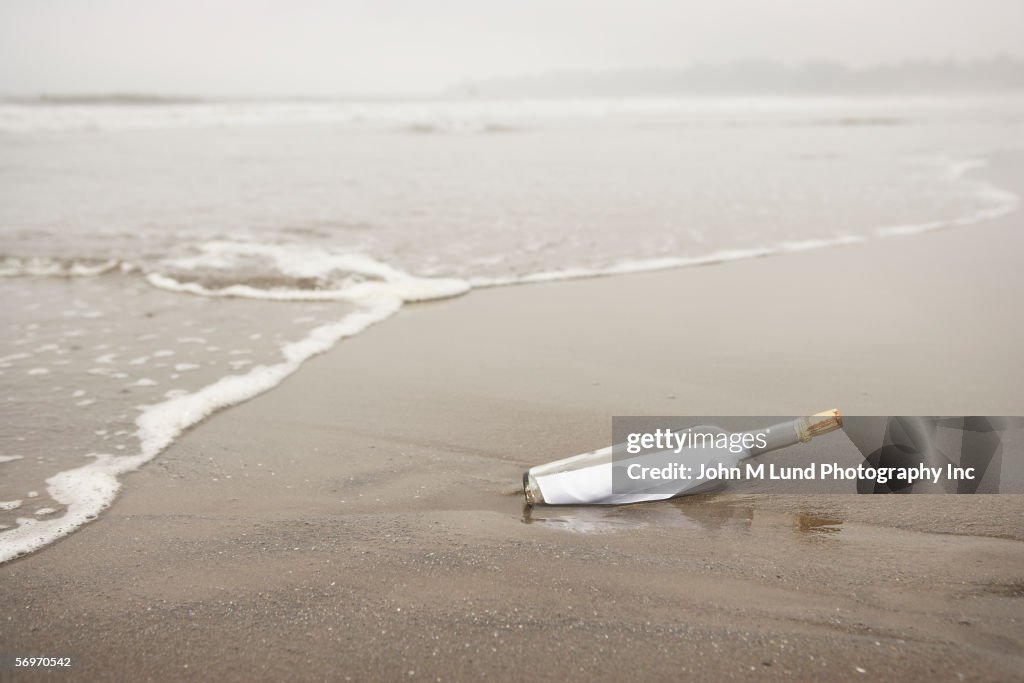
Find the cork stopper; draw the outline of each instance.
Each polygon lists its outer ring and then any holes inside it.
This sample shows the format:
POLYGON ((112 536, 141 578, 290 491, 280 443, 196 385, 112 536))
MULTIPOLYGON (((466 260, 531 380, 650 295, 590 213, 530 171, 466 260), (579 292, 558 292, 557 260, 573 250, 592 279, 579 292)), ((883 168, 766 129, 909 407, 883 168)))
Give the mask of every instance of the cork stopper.
POLYGON ((842 418, 838 409, 832 409, 826 411, 820 412, 812 416, 799 419, 796 425, 797 431, 801 442, 809 442, 813 437, 822 435, 836 430, 842 428, 842 418))
POLYGON ((543 495, 537 482, 528 469, 523 475, 523 489, 527 506, 531 506, 544 503, 543 495))

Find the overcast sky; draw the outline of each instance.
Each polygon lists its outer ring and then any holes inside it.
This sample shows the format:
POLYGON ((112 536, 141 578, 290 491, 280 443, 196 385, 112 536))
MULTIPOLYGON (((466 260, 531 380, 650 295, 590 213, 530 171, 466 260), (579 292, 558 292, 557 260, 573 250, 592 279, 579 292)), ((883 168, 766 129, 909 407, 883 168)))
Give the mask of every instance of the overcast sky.
POLYGON ((1024 58, 1024 0, 705 0, 309 0, 0 0, 0 93, 11 94, 124 91, 177 94, 317 94, 429 92, 469 79, 530 74, 560 69, 683 66, 698 61, 720 62, 748 58, 769 58, 790 62, 824 57, 859 65, 915 58, 987 58, 999 53, 1024 58))

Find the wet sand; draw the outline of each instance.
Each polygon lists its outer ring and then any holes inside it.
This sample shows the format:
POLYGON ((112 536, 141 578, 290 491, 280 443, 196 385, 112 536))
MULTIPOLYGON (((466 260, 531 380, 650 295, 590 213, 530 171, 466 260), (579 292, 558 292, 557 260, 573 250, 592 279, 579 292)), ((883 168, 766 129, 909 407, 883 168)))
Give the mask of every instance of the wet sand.
MULTIPOLYGON (((481 290, 459 299, 416 306, 317 358, 270 393, 206 420, 147 467, 125 478, 123 494, 100 519, 48 549, 0 567, 0 650, 9 654, 73 656, 75 678, 94 680, 670 680, 821 679, 834 680, 1024 680, 1024 496, 707 496, 626 508, 525 510, 518 483, 524 467, 608 444, 613 414, 798 414, 837 406, 849 414, 1024 414, 1019 356, 1024 329, 1014 301, 1024 282, 1018 263, 1024 241, 1019 214, 959 230, 745 262, 625 277, 481 290)), ((1001 185, 1024 192, 1021 168, 996 167, 1001 185)))

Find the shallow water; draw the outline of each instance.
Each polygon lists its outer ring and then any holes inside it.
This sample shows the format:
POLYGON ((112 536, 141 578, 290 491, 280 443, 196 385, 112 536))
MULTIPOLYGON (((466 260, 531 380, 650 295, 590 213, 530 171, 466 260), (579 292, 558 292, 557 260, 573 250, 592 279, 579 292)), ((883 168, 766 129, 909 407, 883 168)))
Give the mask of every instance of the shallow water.
POLYGON ((395 312, 406 302, 463 294, 473 287, 631 271, 760 256, 953 227, 960 229, 1016 209, 1018 198, 984 180, 986 155, 1024 144, 1024 101, 800 99, 593 102, 205 103, 189 105, 0 105, 0 279, 4 316, 0 347, 0 385, 5 414, 0 430, 0 561, 43 545, 101 512, 118 488, 117 476, 156 456, 181 431, 218 409, 271 388, 309 356, 395 312))

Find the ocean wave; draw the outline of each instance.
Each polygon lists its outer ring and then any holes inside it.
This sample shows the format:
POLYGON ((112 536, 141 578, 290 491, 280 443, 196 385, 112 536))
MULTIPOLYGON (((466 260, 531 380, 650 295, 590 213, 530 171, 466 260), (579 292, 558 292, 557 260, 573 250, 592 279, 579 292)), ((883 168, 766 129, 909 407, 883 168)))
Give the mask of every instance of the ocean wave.
MULTIPOLYGON (((355 308, 335 322, 318 325, 298 341, 282 344, 278 362, 262 363, 241 374, 228 374, 197 390, 167 392, 166 399, 143 407, 135 420, 137 451, 132 455, 104 452, 89 453, 89 464, 60 471, 46 479, 46 493, 64 512, 58 517, 36 514, 19 515, 13 528, 0 530, 0 564, 46 546, 94 519, 113 502, 121 486, 119 478, 152 460, 186 430, 220 409, 246 401, 278 385, 308 359, 394 315, 407 302, 456 296, 470 290, 467 281, 416 277, 360 254, 339 253, 313 247, 235 242, 210 242, 200 245, 192 255, 161 261, 154 268, 163 268, 174 276, 155 270, 143 273, 149 285, 165 290, 208 297, 236 297, 280 301, 341 301, 355 308), (236 280, 235 284, 223 285, 224 281, 236 280)), ((118 269, 118 261, 99 263, 36 258, 9 258, 5 264, 9 275, 58 277, 96 275, 118 269)), ((21 499, 0 503, 0 511, 20 510, 21 499)), ((25 352, 1 360, 27 359, 32 354, 25 352)), ((96 363, 107 363, 115 354, 107 354, 96 359, 96 363)), ((17 461, 21 456, 3 456, 2 463, 17 461)), ((199 366, 178 364, 175 371, 199 366)))
POLYGON ((62 259, 42 256, 30 257, 4 256, 0 258, 0 277, 93 277, 119 270, 131 270, 131 265, 116 259, 62 259))
POLYGON ((952 219, 879 227, 865 234, 841 235, 833 237, 781 242, 777 244, 737 249, 718 250, 705 255, 689 257, 662 257, 621 261, 607 266, 596 267, 578 266, 519 275, 468 278, 472 288, 481 288, 612 276, 708 265, 862 243, 872 239, 906 236, 971 225, 1005 216, 1017 210, 1020 205, 1020 196, 984 180, 965 180, 968 173, 987 166, 987 160, 980 158, 944 160, 945 175, 950 179, 973 183, 975 196, 987 205, 952 219))
POLYGON ((206 127, 246 127, 276 125, 345 125, 418 133, 499 133, 517 129, 519 121, 543 119, 547 120, 578 116, 590 118, 604 116, 610 111, 657 107, 648 103, 627 104, 580 102, 484 102, 449 100, 365 101, 233 101, 147 103, 145 107, 135 103, 101 102, 32 103, 0 103, 0 133, 28 133, 40 131, 94 131, 155 130, 206 127))
POLYGON ((826 97, 813 98, 776 96, 583 98, 565 99, 526 99, 432 98, 380 100, 195 100, 188 98, 155 99, 150 96, 115 95, 95 97, 61 97, 51 100, 0 101, 0 132, 153 130, 202 127, 328 124, 366 126, 420 133, 445 132, 499 133, 520 129, 524 123, 648 116, 673 119, 672 125, 688 125, 697 120, 709 125, 888 126, 913 120, 888 114, 895 108, 913 111, 940 103, 955 109, 978 100, 920 98, 826 97))
POLYGON ((261 365, 244 374, 227 376, 193 393, 179 396, 146 408, 136 420, 139 451, 135 455, 123 456, 101 453, 89 454, 94 459, 89 464, 61 472, 47 479, 47 491, 51 498, 67 508, 63 516, 54 519, 18 518, 18 526, 0 533, 0 564, 48 545, 94 519, 113 501, 120 487, 119 477, 144 465, 169 446, 178 435, 220 409, 243 402, 274 387, 299 368, 304 361, 333 347, 338 341, 355 335, 395 314, 401 306, 402 301, 394 296, 364 300, 361 307, 337 322, 315 328, 302 340, 288 344, 282 348, 283 361, 272 365, 261 365))
POLYGON ((461 279, 417 277, 362 254, 333 251, 321 247, 244 242, 212 241, 198 245, 196 255, 166 260, 159 264, 159 271, 149 272, 146 277, 151 285, 163 289, 203 296, 248 298, 284 301, 355 301, 382 296, 393 296, 405 302, 424 301, 461 295, 470 290, 470 283, 461 279))
POLYGON ((148 106, 186 104, 197 104, 203 101, 201 98, 188 96, 168 96, 140 93, 111 93, 107 94, 87 95, 68 94, 64 95, 42 95, 37 98, 20 100, 20 104, 33 104, 57 106, 80 105, 117 105, 148 106))
POLYGON ((497 134, 514 133, 524 131, 525 127, 483 121, 461 120, 439 122, 416 122, 400 127, 398 131, 422 135, 447 134, 497 134))
MULTIPOLYGON (((240 263, 253 258, 276 269, 280 284, 295 279, 329 279, 344 274, 345 287, 326 290, 306 290, 281 286, 262 289, 246 283, 211 289, 196 281, 186 282, 153 271, 145 275, 150 284, 161 289, 204 296, 306 301, 344 301, 356 307, 338 321, 313 328, 303 339, 282 345, 280 362, 256 366, 246 373, 228 375, 192 393, 171 394, 165 401, 145 407, 135 421, 139 451, 131 456, 92 452, 90 464, 57 473, 46 480, 48 496, 67 509, 60 518, 18 517, 16 527, 0 532, 0 564, 43 547, 96 518, 114 499, 120 487, 119 477, 149 462, 172 443, 181 433, 222 408, 241 403, 274 387, 300 367, 306 360, 333 347, 336 343, 396 314, 404 303, 455 296, 467 292, 470 284, 459 280, 418 278, 361 255, 333 253, 316 248, 246 243, 212 242, 201 245, 198 255, 164 262, 181 277, 190 272, 199 278, 206 271, 240 263)), ((179 364, 176 371, 199 366, 179 364)))

